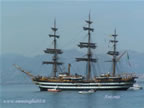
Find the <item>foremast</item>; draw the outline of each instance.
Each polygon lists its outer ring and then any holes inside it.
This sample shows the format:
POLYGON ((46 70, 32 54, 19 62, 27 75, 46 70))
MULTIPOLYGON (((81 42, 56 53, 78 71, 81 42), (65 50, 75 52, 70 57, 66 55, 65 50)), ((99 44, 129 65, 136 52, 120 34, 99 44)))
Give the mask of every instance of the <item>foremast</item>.
POLYGON ((51 28, 54 33, 53 34, 49 34, 49 37, 52 38, 53 38, 54 45, 52 49, 51 48, 47 48, 47 49, 43 51, 48 54, 53 54, 53 58, 52 61, 43 61, 43 64, 52 64, 53 66, 53 71, 52 69, 53 75, 53 77, 56 77, 57 75, 56 76, 57 70, 58 65, 62 65, 63 63, 58 61, 58 54, 62 54, 63 53, 61 49, 57 49, 57 40, 60 36, 56 34, 56 33, 58 29, 56 26, 56 20, 54 20, 54 27, 51 28))
POLYGON ((96 59, 94 58, 92 58, 92 54, 91 49, 95 49, 96 47, 95 43, 91 43, 91 32, 95 31, 93 30, 95 29, 91 28, 91 24, 94 22, 91 21, 91 17, 89 12, 89 16, 88 20, 86 20, 87 25, 88 23, 88 27, 83 27, 84 32, 85 31, 88 31, 88 42, 80 42, 80 45, 79 43, 78 47, 83 48, 87 48, 87 57, 85 58, 76 58, 76 60, 77 62, 82 61, 86 61, 88 66, 88 71, 87 69, 88 72, 86 76, 87 80, 90 80, 91 78, 91 62, 96 62, 96 59))
POLYGON ((117 44, 118 40, 117 42, 116 38, 118 35, 116 33, 116 28, 114 31, 114 34, 112 34, 113 40, 110 40, 111 43, 113 43, 113 51, 108 51, 107 55, 108 54, 111 55, 113 57, 112 60, 113 67, 112 76, 115 77, 116 71, 117 57, 119 54, 119 53, 116 48, 117 48, 117 44))

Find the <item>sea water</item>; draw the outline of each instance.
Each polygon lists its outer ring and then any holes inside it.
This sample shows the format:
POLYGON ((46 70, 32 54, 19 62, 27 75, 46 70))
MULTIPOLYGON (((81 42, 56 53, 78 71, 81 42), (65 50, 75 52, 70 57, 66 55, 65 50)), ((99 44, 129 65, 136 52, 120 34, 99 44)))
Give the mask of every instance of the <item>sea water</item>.
MULTIPOLYGON (((118 91, 96 91, 95 93, 89 94, 80 94, 76 91, 64 91, 55 93, 51 92, 43 91, 45 92, 40 92, 38 87, 33 84, 3 84, 5 85, 1 85, 0 90, 1 90, 0 99, 1 104, 0 108, 144 108, 144 89, 140 90, 136 90, 118 91)), ((140 84, 143 88, 144 86, 144 82, 141 82, 140 84)))

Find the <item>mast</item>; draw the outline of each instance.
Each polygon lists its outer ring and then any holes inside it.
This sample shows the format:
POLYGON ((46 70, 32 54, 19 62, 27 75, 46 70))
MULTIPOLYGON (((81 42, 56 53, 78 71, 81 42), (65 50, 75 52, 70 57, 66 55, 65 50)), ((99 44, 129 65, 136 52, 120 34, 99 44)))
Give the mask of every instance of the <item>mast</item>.
POLYGON ((111 43, 113 43, 113 51, 108 51, 107 55, 108 53, 110 55, 114 58, 112 58, 113 68, 112 75, 114 78, 116 71, 117 55, 118 57, 119 53, 116 49, 117 48, 117 44, 118 40, 117 42, 116 37, 119 35, 116 34, 116 30, 115 28, 114 33, 112 36, 113 36, 113 40, 110 40, 111 43))
POLYGON ((55 39, 53 40, 54 44, 54 45, 52 49, 48 48, 45 50, 44 51, 44 52, 49 54, 53 54, 53 58, 52 61, 44 61, 43 64, 52 64, 53 66, 53 77, 56 77, 57 67, 58 65, 62 65, 63 63, 62 62, 58 62, 58 54, 62 54, 63 53, 61 49, 57 49, 57 38, 61 37, 58 35, 56 35, 56 30, 57 32, 58 28, 56 28, 56 20, 54 20, 54 27, 51 28, 54 33, 53 34, 49 34, 49 37, 55 39))
POLYGON ((88 49, 87 52, 87 57, 85 58, 76 58, 76 60, 77 62, 82 61, 86 61, 88 65, 88 71, 87 69, 88 73, 86 77, 89 81, 91 78, 91 62, 96 62, 96 59, 94 58, 92 58, 92 54, 91 49, 95 49, 96 47, 95 43, 91 43, 91 32, 95 31, 93 30, 95 29, 91 28, 91 24, 93 23, 91 20, 90 14, 89 12, 89 17, 87 21, 86 19, 86 23, 88 24, 88 27, 84 27, 82 28, 86 31, 88 31, 88 42, 80 42, 80 45, 79 43, 78 47, 83 48, 87 48, 88 49))

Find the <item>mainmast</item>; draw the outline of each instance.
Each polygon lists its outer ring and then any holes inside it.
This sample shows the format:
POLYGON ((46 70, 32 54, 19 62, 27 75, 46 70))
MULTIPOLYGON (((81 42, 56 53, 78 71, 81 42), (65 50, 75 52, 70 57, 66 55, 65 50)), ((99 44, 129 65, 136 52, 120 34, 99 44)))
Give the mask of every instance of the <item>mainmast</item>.
POLYGON ((114 33, 112 36, 113 36, 113 40, 110 40, 111 43, 113 43, 113 51, 108 51, 107 55, 108 54, 112 56, 113 56, 112 60, 113 66, 113 70, 112 75, 114 78, 116 71, 117 55, 118 57, 119 53, 116 49, 117 45, 116 47, 118 40, 117 42, 116 37, 119 35, 116 34, 116 30, 115 28, 114 33))
POLYGON ((53 77, 56 77, 57 67, 57 65, 62 65, 63 63, 62 62, 58 62, 58 54, 62 54, 63 53, 62 50, 58 49, 57 48, 57 38, 61 37, 57 35, 56 34, 56 30, 57 32, 58 28, 56 28, 56 20, 54 20, 54 27, 51 28, 54 33, 55 34, 49 34, 50 39, 51 37, 55 40, 53 40, 54 44, 53 49, 48 48, 45 50, 44 51, 44 52, 49 54, 53 54, 53 58, 52 61, 44 61, 43 64, 52 64, 53 66, 53 77))
POLYGON ((93 30, 95 29, 91 28, 91 24, 93 23, 91 20, 90 14, 89 12, 89 16, 88 20, 86 20, 87 25, 88 23, 88 27, 84 27, 82 28, 86 31, 88 31, 88 42, 80 42, 80 45, 79 43, 78 47, 83 48, 87 48, 88 49, 87 52, 87 57, 85 58, 77 58, 75 59, 79 62, 80 61, 86 61, 88 65, 88 71, 87 69, 88 73, 86 77, 89 81, 91 78, 91 62, 96 62, 96 59, 92 58, 92 54, 91 49, 95 49, 96 47, 95 43, 91 43, 91 32, 95 31, 93 30))

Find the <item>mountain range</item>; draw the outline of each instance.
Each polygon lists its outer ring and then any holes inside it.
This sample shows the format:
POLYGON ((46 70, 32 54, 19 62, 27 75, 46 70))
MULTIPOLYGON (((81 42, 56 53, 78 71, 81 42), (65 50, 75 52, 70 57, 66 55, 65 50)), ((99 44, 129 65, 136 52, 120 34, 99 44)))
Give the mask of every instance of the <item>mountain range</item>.
MULTIPOLYGON (((28 57, 20 55, 14 54, 2 54, 4 55, 0 55, 0 64, 1 82, 2 84, 9 83, 31 83, 31 80, 23 73, 16 69, 13 65, 14 64, 16 64, 23 68, 25 70, 32 73, 34 75, 43 75, 47 76, 52 75, 52 66, 50 65, 43 65, 42 62, 45 61, 49 61, 51 60, 51 56, 47 55, 48 54, 39 55, 32 57, 28 57)), ((118 66, 117 71, 118 74, 122 72, 129 72, 136 73, 139 77, 144 79, 144 53, 141 53, 133 51, 128 51, 128 55, 126 54, 124 55, 118 63, 117 66, 118 66)), ((75 59, 77 57, 85 56, 85 54, 84 53, 74 49, 70 49, 72 50, 65 50, 63 55, 59 56, 60 59, 58 59, 64 63, 65 64, 61 67, 57 67, 60 72, 67 72, 68 63, 72 64, 71 65, 71 73, 74 74, 76 73, 85 75, 87 73, 86 70, 86 63, 80 62, 76 62, 75 59)), ((94 64, 92 64, 92 71, 93 69, 92 75, 94 75, 96 76, 103 73, 110 72, 111 72, 112 66, 113 65, 109 62, 104 62, 110 60, 112 58, 105 54, 96 54, 95 57, 97 58, 98 62, 94 64)))

